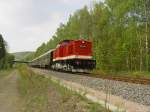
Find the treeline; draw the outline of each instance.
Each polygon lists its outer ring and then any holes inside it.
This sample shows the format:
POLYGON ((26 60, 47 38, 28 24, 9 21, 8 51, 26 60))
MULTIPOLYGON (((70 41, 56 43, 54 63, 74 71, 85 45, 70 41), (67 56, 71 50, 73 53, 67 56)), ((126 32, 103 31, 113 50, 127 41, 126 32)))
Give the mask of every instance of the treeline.
POLYGON ((97 69, 109 71, 150 71, 150 0, 105 0, 104 4, 103 2, 98 3, 93 3, 93 6, 90 8, 85 7, 81 9, 76 11, 72 16, 71 14, 67 24, 60 24, 60 25, 55 34, 47 43, 43 43, 32 56, 28 58, 32 59, 55 47, 61 40, 68 39, 76 39, 83 38, 93 42, 93 49, 94 57, 97 63, 97 69))
POLYGON ((7 46, 6 43, 3 38, 1 34, 0 35, 0 70, 4 69, 11 68, 13 64, 12 61, 14 60, 14 56, 9 54, 8 53, 6 49, 7 46))

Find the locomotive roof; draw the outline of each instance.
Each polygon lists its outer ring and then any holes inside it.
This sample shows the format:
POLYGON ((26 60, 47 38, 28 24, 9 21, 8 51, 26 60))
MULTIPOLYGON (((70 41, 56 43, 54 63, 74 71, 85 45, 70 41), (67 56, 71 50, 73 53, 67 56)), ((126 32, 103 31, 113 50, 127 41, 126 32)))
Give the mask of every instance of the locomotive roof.
POLYGON ((71 40, 67 39, 66 40, 62 40, 62 41, 58 43, 60 44, 64 43, 68 43, 72 41, 88 41, 84 39, 71 40))
POLYGON ((74 40, 64 40, 58 43, 60 44, 60 45, 64 43, 68 43, 74 40))
POLYGON ((72 41, 74 40, 64 40, 60 42, 59 43, 56 47, 57 48, 61 46, 65 45, 71 42, 72 41))

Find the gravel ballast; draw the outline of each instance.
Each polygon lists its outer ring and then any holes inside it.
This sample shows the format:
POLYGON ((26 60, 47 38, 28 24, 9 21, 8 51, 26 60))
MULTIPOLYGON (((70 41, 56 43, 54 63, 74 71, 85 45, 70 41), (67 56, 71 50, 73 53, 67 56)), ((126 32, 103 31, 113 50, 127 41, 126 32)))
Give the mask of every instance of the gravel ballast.
POLYGON ((109 80, 104 79, 96 78, 80 75, 68 73, 57 72, 53 71, 46 70, 42 70, 42 72, 52 75, 56 77, 61 78, 65 80, 75 82, 94 89, 96 90, 105 91, 103 92, 108 92, 113 95, 119 96, 125 99, 130 101, 137 102, 137 103, 149 106, 150 104, 150 87, 149 85, 145 85, 129 83, 125 82, 109 80))

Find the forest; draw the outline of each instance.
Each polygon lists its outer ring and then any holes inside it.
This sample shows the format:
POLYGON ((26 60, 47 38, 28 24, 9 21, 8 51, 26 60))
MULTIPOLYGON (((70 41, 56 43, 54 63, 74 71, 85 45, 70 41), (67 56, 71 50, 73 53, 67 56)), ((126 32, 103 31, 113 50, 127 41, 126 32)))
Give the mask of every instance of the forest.
POLYGON ((8 53, 7 50, 7 45, 2 35, 0 33, 0 70, 5 69, 11 68, 13 66, 13 62, 12 61, 14 60, 14 56, 8 53))
POLYGON ((93 43, 93 55, 95 60, 97 64, 96 69, 99 70, 116 72, 123 71, 150 71, 150 0, 106 0, 103 2, 93 2, 93 4, 90 8, 86 6, 74 12, 69 18, 66 24, 61 23, 55 34, 50 39, 47 43, 43 43, 39 48, 37 48, 36 52, 29 56, 27 59, 32 59, 55 47, 61 40, 68 39, 80 39, 80 38, 88 40, 93 43))

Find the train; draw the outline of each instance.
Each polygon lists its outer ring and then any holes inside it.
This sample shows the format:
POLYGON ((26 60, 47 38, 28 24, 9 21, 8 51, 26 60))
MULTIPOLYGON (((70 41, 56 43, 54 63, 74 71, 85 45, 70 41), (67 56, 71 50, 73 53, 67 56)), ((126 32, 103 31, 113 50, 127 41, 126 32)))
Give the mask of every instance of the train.
POLYGON ((56 70, 59 70, 71 72, 88 72, 94 69, 95 69, 96 65, 96 60, 93 59, 92 48, 92 42, 90 42, 86 40, 82 39, 77 39, 79 40, 64 40, 59 43, 54 50, 53 48, 44 54, 32 60, 29 64, 30 66, 38 68, 44 68, 56 70))

